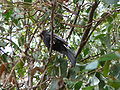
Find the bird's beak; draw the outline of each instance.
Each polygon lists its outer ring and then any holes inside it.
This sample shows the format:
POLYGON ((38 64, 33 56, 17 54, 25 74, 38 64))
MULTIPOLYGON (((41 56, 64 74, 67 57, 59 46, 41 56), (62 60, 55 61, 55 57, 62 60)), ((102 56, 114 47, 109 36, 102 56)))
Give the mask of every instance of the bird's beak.
POLYGON ((42 34, 41 33, 43 32, 41 31, 40 31, 37 36, 38 37, 43 37, 41 36, 42 34))
POLYGON ((39 37, 43 38, 43 35, 42 34, 38 34, 37 37, 39 37))
POLYGON ((40 36, 43 40, 44 36, 41 34, 40 35, 40 36))

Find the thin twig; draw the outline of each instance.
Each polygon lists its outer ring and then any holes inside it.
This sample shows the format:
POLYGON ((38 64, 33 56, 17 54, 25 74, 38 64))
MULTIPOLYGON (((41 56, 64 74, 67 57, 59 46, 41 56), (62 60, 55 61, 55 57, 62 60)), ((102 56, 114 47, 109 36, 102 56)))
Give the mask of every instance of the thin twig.
POLYGON ((3 87, 5 87, 11 76, 14 71, 16 66, 19 62, 18 60, 13 67, 9 75, 3 85, 3 87))
POLYGON ((80 60, 82 63, 84 61, 92 58, 92 59, 99 56, 101 54, 97 54, 93 56, 90 56, 90 55, 85 58, 80 60))
POLYGON ((29 89, 33 88, 33 77, 31 73, 32 69, 33 69, 34 61, 32 60, 31 62, 31 59, 29 63, 28 76, 28 89, 31 90, 29 89))
POLYGON ((28 51, 30 47, 30 43, 31 43, 34 37, 34 36, 36 33, 38 29, 38 27, 37 27, 34 32, 28 43, 27 47, 25 51, 25 54, 27 54, 27 50, 28 51))
POLYGON ((91 23, 85 30, 85 31, 82 37, 81 42, 77 50, 75 57, 77 57, 79 54, 79 52, 80 54, 87 41, 86 40, 86 39, 88 36, 92 26, 92 24, 91 22, 93 21, 93 17, 94 13, 100 2, 95 1, 95 2, 92 6, 89 16, 89 20, 88 23, 91 23))
POLYGON ((81 39, 81 43, 79 47, 75 56, 77 57, 79 53, 80 53, 87 42, 90 37, 97 27, 99 24, 100 26, 100 23, 106 19, 108 17, 114 13, 112 12, 120 12, 120 9, 115 9, 117 10, 112 10, 108 13, 109 12, 104 13, 106 14, 100 18, 99 21, 97 21, 96 25, 95 25, 89 35, 88 33, 86 38, 85 36, 86 40, 85 38, 83 42, 81 39))
POLYGON ((54 25, 54 14, 55 10, 56 0, 53 0, 52 3, 52 7, 51 20, 51 31, 50 44, 50 51, 49 49, 50 53, 49 53, 51 57, 52 49, 53 41, 53 37, 54 25))
POLYGON ((75 15, 77 15, 77 12, 71 10, 65 6, 63 4, 63 8, 67 10, 69 12, 75 15))
MULTIPOLYGON (((73 25, 75 25, 77 21, 81 8, 81 7, 84 2, 84 0, 83 0, 81 5, 79 7, 76 15, 74 20, 73 25)), ((67 37, 66 38, 66 39, 70 38, 71 35, 74 30, 74 27, 72 27, 67 37)))

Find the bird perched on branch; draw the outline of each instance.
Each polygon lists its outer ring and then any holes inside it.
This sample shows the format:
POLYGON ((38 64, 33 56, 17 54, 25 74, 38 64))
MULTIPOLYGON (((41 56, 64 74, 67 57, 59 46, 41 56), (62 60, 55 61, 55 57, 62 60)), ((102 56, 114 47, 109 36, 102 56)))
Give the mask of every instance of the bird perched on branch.
MULTIPOLYGON (((74 54, 71 50, 67 48, 67 42, 63 39, 55 34, 53 34, 53 42, 51 50, 52 48, 52 50, 60 52, 62 54, 67 56, 70 61, 72 66, 75 66, 76 62, 74 55, 74 54)), ((41 32, 40 35, 40 36, 43 41, 45 45, 48 49, 49 51, 50 47, 51 35, 51 33, 45 30, 41 32)))

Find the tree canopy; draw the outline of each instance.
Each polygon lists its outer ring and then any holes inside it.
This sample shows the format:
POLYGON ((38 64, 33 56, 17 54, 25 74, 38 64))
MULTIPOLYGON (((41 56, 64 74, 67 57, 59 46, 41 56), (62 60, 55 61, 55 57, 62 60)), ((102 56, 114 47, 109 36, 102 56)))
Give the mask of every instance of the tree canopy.
POLYGON ((49 90, 115 90, 120 89, 120 0, 1 0, 0 3, 0 88, 4 90, 49 90), (71 64, 67 57, 55 51, 47 49, 39 35, 43 30, 51 31, 51 42, 52 40, 52 34, 54 33, 58 35, 64 39, 68 42, 68 46, 75 55, 76 61, 76 66, 71 68, 71 64))

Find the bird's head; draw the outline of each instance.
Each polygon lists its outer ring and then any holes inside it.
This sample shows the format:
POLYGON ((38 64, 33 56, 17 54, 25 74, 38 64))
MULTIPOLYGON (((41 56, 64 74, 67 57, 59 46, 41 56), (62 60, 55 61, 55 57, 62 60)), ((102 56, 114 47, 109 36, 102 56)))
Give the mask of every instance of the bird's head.
POLYGON ((47 30, 43 30, 38 36, 41 36, 39 37, 44 38, 44 35, 45 37, 47 33, 48 35, 48 31, 47 30))

